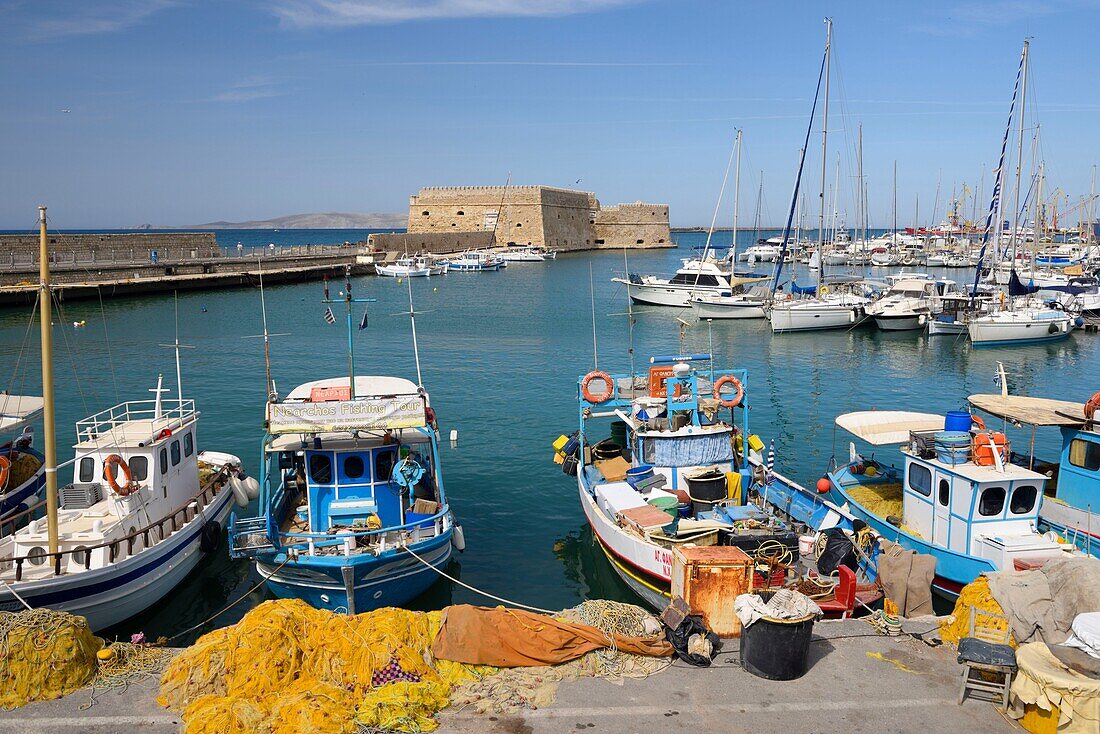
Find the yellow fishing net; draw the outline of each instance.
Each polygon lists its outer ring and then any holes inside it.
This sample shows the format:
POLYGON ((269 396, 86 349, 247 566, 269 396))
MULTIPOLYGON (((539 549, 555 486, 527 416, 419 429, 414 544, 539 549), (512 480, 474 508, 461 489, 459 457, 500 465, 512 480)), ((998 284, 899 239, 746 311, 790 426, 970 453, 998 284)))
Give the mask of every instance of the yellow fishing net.
POLYGON ((295 734, 306 731, 322 734, 354 733, 360 725, 404 732, 427 732, 439 726, 432 715, 447 704, 452 687, 495 672, 494 668, 433 660, 429 649, 440 626, 440 612, 425 613, 386 608, 350 617, 314 609, 300 600, 277 600, 260 604, 235 625, 205 635, 173 660, 162 677, 160 703, 182 713, 186 734, 221 734, 258 731, 267 734, 295 734))
POLYGON ((858 485, 850 487, 845 487, 845 491, 858 503, 867 510, 876 516, 884 519, 891 515, 901 518, 903 513, 902 486, 898 483, 886 484, 858 485))
POLYGON ((41 467, 41 463, 37 458, 30 454, 24 453, 20 453, 12 460, 9 475, 7 486, 8 489, 18 488, 35 474, 41 467))
MULTIPOLYGON (((958 641, 969 634, 971 613, 976 614, 975 622, 985 627, 1000 630, 1007 629, 1007 619, 980 614, 984 611, 1000 615, 1004 614, 1002 608, 990 592, 988 578, 981 574, 977 579, 963 587, 952 613, 940 623, 940 637, 945 642, 957 645, 958 641)), ((1010 636, 1009 644, 1016 648, 1016 643, 1010 636)))
POLYGON ((102 648, 102 641, 91 633, 84 618, 53 610, 37 609, 14 613, 0 612, 0 708, 14 708, 30 702, 58 698, 82 687, 95 676, 97 669, 96 653, 102 648))

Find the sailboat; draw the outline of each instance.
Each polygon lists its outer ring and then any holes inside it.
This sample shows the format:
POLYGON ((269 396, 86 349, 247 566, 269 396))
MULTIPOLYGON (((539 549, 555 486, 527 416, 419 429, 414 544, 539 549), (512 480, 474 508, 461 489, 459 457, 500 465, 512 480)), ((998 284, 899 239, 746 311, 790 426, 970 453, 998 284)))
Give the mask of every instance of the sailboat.
MULTIPOLYGON (((281 598, 299 598, 318 608, 356 613, 387 606, 402 606, 427 590, 450 559, 453 549, 462 550, 465 542, 446 498, 439 453, 437 420, 421 377, 411 290, 409 298, 417 381, 395 376, 355 374, 352 307, 374 299, 352 299, 349 269, 342 297, 346 304, 349 345, 349 375, 311 380, 280 396, 269 374, 258 516, 231 518, 229 530, 231 556, 252 559, 272 592, 281 598)), ((326 284, 324 303, 332 303, 326 284)))
MULTIPOLYGON (((865 307, 870 301, 857 281, 846 279, 824 282, 822 276, 822 264, 819 256, 817 271, 817 285, 799 288, 792 282, 792 291, 809 297, 782 301, 774 300, 770 305, 768 314, 773 333, 848 328, 854 327, 866 319, 865 307)), ((818 89, 824 79, 824 99, 822 133, 821 196, 818 253, 825 250, 825 192, 827 168, 827 141, 832 23, 831 19, 826 19, 827 37, 818 89)), ((788 238, 796 204, 806 148, 804 143, 783 242, 788 238)), ((779 260, 775 273, 773 294, 778 288, 783 258, 779 260)), ((817 101, 816 95, 806 135, 806 144, 809 137, 817 101)))
MULTIPOLYGON (((1021 221, 1019 202, 1028 75, 1029 41, 1025 39, 1022 51, 1018 76, 1020 99, 1014 204, 1013 209, 1016 222, 1011 231, 1011 268, 1008 299, 1005 308, 970 319, 967 326, 970 339, 975 346, 1002 346, 1057 341, 1067 338, 1074 328, 1075 316, 1062 308, 1053 308, 1043 303, 1026 300, 1019 302, 1016 297, 1029 290, 1020 283, 1015 271, 1017 259, 1017 238, 1026 222, 1021 221)), ((1016 105, 1015 89, 1011 105, 1016 105)), ((1011 125, 1012 111, 1010 107, 1009 121, 1011 125)), ((1002 165, 1004 154, 1004 144, 1002 150, 1002 165)))
POLYGON ((85 617, 93 631, 114 625, 150 607, 175 588, 203 556, 218 548, 224 522, 234 498, 243 503, 259 486, 242 472, 240 460, 230 454, 198 451, 197 428, 199 417, 194 401, 180 398, 179 344, 176 340, 177 399, 165 401, 159 378, 154 400, 127 401, 77 422, 73 461, 74 481, 64 487, 57 486, 50 282, 46 208, 40 207, 40 297, 46 499, 45 518, 29 515, 25 526, 0 539, 0 610, 50 608, 85 617))

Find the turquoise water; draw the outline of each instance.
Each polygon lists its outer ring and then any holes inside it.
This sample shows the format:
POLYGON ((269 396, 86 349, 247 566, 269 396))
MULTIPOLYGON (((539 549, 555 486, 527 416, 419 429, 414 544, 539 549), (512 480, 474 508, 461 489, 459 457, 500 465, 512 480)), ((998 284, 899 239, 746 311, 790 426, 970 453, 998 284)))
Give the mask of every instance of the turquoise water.
MULTIPOLYGON (((591 281, 594 285, 599 367, 614 371, 629 371, 626 295, 610 278, 624 270, 623 252, 565 254, 547 264, 514 264, 501 272, 412 280, 424 377, 442 426, 445 485, 466 535, 467 549, 450 569, 465 582, 513 600, 548 608, 564 608, 589 595, 633 600, 591 543, 576 496, 576 484, 551 462, 550 441, 576 428, 575 382, 593 366, 591 281), (459 430, 457 447, 446 445, 450 429, 459 430)), ((693 352, 713 350, 721 365, 747 367, 751 426, 766 440, 775 439, 777 468, 807 483, 817 480, 832 453, 832 418, 846 411, 871 408, 945 411, 960 407, 968 394, 993 391, 997 360, 1003 360, 1015 393, 1083 400, 1100 388, 1097 336, 1079 332, 1064 343, 1021 348, 973 350, 966 341, 870 330, 773 336, 764 321, 699 323, 674 309, 635 307, 634 345, 640 371, 646 355, 679 351, 678 315, 688 319, 683 348, 693 352)), ((173 298, 164 297, 68 303, 55 328, 61 459, 70 458, 74 421, 120 400, 149 398, 159 372, 174 390, 173 351, 159 346, 173 339, 173 298)), ((179 295, 180 341, 195 348, 183 350, 183 390, 201 409, 200 447, 241 455, 249 471, 256 471, 265 396, 262 342, 259 291, 244 289, 179 295)), ((272 338, 272 371, 283 394, 303 381, 346 373, 346 331, 324 323, 320 283, 275 286, 266 290, 270 331, 289 334, 272 338)), ((139 629, 152 636, 173 634, 212 615, 259 580, 249 563, 231 561, 223 548, 159 606, 110 632, 121 637, 139 629)), ((404 282, 363 276, 355 281, 356 295, 378 298, 370 307, 370 327, 355 336, 357 372, 415 376, 404 282)), ((37 324, 29 332, 26 310, 0 310, 0 382, 14 392, 39 390, 37 324)), ((706 235, 684 232, 679 250, 629 253, 630 270, 669 273, 706 235)), ((442 582, 416 603, 422 608, 485 599, 442 582)), ((217 617, 216 624, 231 623, 264 597, 263 587, 244 603, 217 617)), ((1039 446, 1049 455, 1058 444, 1056 436, 1040 433, 1039 446)), ((847 455, 847 441, 838 436, 836 452, 847 455)))

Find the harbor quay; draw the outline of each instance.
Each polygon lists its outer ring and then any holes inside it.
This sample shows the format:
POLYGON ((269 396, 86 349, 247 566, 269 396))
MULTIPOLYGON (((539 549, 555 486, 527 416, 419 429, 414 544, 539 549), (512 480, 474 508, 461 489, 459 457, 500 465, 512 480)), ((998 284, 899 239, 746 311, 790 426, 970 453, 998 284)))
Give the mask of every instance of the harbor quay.
MULTIPOLYGON (((887 638, 863 620, 824 620, 815 625, 807 675, 792 681, 771 681, 751 675, 739 667, 738 640, 728 640, 709 668, 698 668, 679 662, 658 674, 617 684, 601 679, 579 679, 562 683, 552 704, 532 710, 476 712, 469 706, 445 708, 439 715, 439 734, 561 734, 580 731, 627 734, 661 731, 785 734, 792 732, 871 734, 887 730, 903 734, 947 731, 998 732, 1019 731, 995 707, 976 699, 957 705, 959 676, 953 648, 935 644, 936 621, 909 620, 902 635, 887 638)), ((157 704, 158 682, 155 674, 120 688, 104 690, 82 689, 56 700, 33 703, 12 711, 0 711, 0 734, 143 732, 173 734, 181 730, 181 717, 157 704)))

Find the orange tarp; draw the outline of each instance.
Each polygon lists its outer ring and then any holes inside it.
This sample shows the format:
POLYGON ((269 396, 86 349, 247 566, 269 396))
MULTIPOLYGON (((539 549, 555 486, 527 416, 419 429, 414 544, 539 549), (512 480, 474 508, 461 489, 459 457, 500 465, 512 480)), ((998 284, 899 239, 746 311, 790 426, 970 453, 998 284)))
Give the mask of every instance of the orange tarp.
MULTIPOLYGON (((452 605, 443 610, 441 627, 433 643, 432 654, 435 658, 470 664, 481 664, 499 667, 519 667, 553 665, 576 659, 589 652, 610 646, 612 641, 607 634, 594 627, 562 621, 549 616, 513 609, 480 607, 469 605, 452 605)), ((671 644, 662 637, 631 637, 614 635, 614 646, 622 652, 655 657, 669 657, 673 652, 671 644)))

